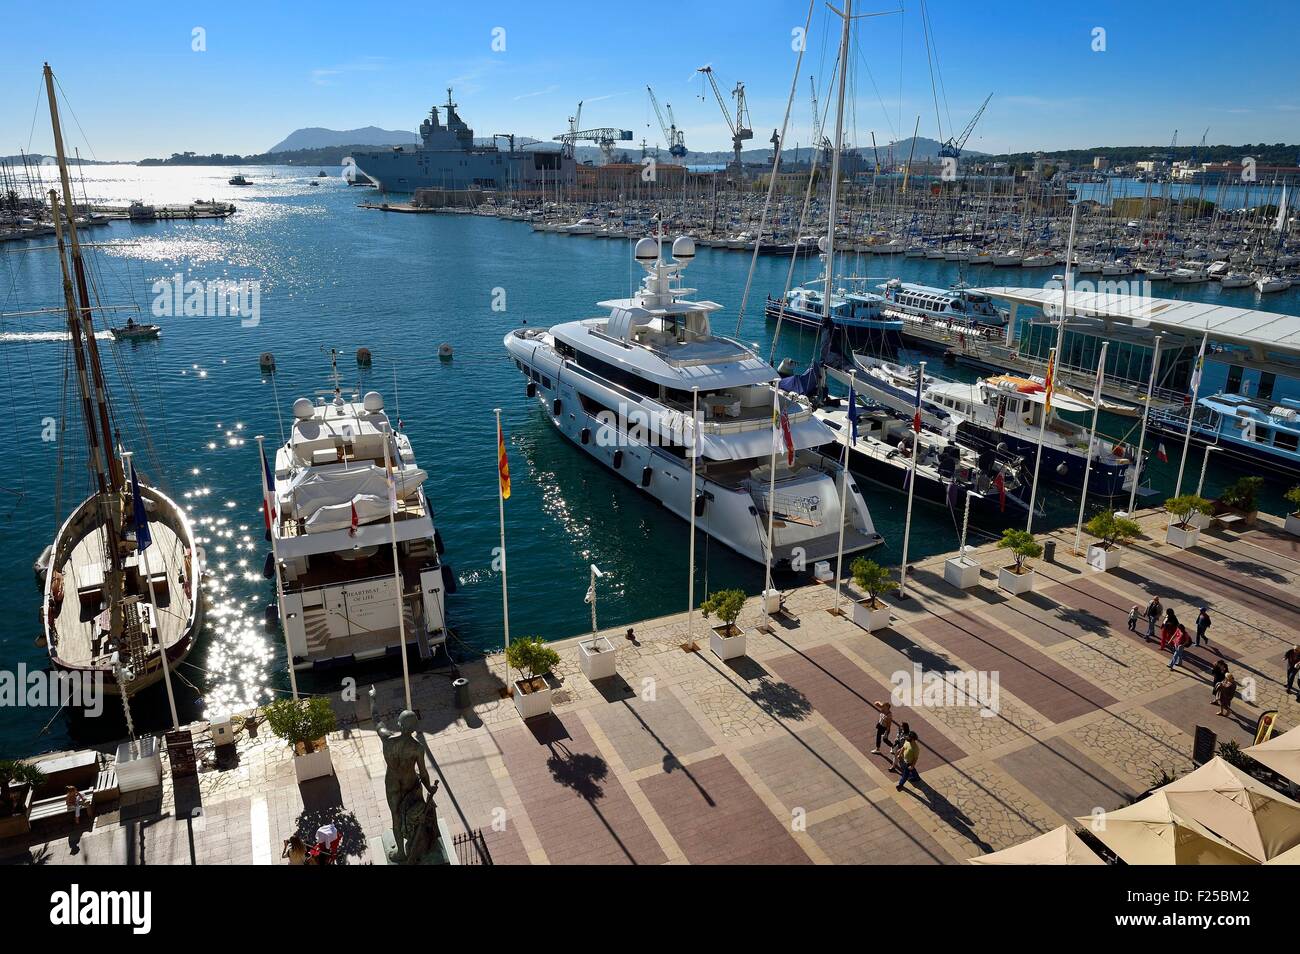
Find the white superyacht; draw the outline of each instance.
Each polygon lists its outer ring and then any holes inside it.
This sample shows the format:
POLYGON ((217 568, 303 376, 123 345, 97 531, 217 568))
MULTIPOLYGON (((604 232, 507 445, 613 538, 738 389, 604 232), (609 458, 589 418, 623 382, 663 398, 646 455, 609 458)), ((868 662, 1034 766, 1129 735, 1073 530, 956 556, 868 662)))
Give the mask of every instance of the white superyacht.
POLYGON ((694 258, 694 240, 684 235, 672 242, 672 262, 663 259, 660 241, 644 237, 635 247, 635 259, 647 272, 633 297, 599 302, 608 315, 566 322, 548 329, 520 328, 505 336, 505 346, 559 431, 602 464, 621 475, 685 520, 694 506, 699 529, 751 560, 766 563, 770 497, 773 567, 800 571, 836 555, 842 523, 845 554, 883 543, 853 477, 847 478, 845 500, 840 499, 840 463, 818 450, 836 439, 803 398, 783 391, 776 397, 783 419, 774 424, 774 388, 779 372, 740 342, 712 333, 709 315, 722 307, 717 302, 688 300, 694 289, 681 287, 681 274, 694 258), (691 490, 691 445, 698 446, 696 486, 691 490), (698 417, 692 425, 693 389, 698 389, 698 417), (776 440, 774 488, 771 465, 776 440))
POLYGON ((446 638, 445 594, 454 590, 454 576, 440 563, 441 543, 423 487, 427 472, 417 467, 409 436, 392 428, 380 393, 373 391, 344 400, 336 373, 332 397, 298 398, 294 403, 291 436, 274 454, 270 523, 280 591, 279 611, 295 669, 344 665, 399 653, 403 644, 428 659, 446 638), (399 578, 402 620, 399 626, 399 578))

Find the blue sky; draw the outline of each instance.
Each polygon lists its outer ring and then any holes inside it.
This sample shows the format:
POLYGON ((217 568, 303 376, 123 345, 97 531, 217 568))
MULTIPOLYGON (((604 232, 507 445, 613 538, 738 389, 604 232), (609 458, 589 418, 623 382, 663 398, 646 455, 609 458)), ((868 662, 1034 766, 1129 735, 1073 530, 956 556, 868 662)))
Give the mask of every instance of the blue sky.
MULTIPOLYGON (((59 4, 57 27, 49 6, 27 3, 6 10, 7 51, 0 69, 0 154, 50 150, 48 123, 42 111, 33 126, 42 58, 49 59, 86 136, 65 116, 70 141, 101 159, 157 156, 182 151, 262 152, 299 126, 350 128, 367 125, 412 130, 452 84, 463 115, 481 137, 504 131, 547 139, 563 130, 579 99, 584 100, 583 126, 622 126, 653 143, 662 140, 645 92, 647 82, 674 111, 692 149, 727 148, 730 139, 716 102, 694 70, 711 63, 724 90, 745 81, 757 144, 765 144, 782 116, 793 72, 792 32, 808 15, 806 1, 754 0, 536 3, 333 2, 241 4, 105 3, 72 1, 59 4), (192 51, 194 28, 205 30, 206 51, 192 51), (491 47, 496 27, 504 28, 505 50, 491 47)), ((944 136, 962 128, 988 92, 995 96, 967 146, 986 152, 1168 142, 1177 127, 1180 143, 1197 142, 1208 126, 1210 143, 1300 142, 1300 95, 1293 44, 1300 33, 1300 4, 1290 2, 1072 3, 931 0, 928 7, 943 86, 938 107, 944 136), (1094 28, 1104 29, 1105 51, 1094 51, 1094 28)), ((901 0, 902 13, 859 20, 846 139, 861 144, 908 136, 919 114, 921 135, 939 136, 918 0, 901 0)), ((832 61, 835 24, 817 0, 788 143, 809 141, 809 71, 824 90, 832 61)), ((899 0, 858 1, 858 11, 898 10, 899 0)))

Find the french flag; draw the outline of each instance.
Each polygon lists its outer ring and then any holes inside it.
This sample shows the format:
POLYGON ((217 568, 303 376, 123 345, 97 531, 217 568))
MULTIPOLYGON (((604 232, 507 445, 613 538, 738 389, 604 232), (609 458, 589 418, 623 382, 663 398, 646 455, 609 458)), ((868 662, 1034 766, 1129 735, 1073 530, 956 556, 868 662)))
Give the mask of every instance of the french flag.
POLYGON ((263 498, 262 507, 264 516, 265 532, 265 540, 271 540, 271 532, 272 523, 275 517, 274 489, 274 483, 268 460, 263 449, 261 456, 263 468, 263 498))

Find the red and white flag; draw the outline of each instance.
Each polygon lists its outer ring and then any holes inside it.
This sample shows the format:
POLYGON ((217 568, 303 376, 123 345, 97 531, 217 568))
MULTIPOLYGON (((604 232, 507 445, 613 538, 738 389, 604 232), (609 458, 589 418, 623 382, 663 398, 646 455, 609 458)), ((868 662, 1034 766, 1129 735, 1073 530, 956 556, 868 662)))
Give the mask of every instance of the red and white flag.
POLYGON ((358 531, 359 524, 359 520, 354 501, 351 505, 351 511, 349 535, 354 537, 358 531))
POLYGON ((795 449, 788 414, 783 411, 780 416, 780 422, 783 439, 787 453, 788 466, 793 466, 795 458, 795 449))
POLYGON ((1157 449, 1157 456, 1160 461, 1164 463, 1168 463, 1168 457, 1166 448, 1163 442, 1160 442, 1157 449))

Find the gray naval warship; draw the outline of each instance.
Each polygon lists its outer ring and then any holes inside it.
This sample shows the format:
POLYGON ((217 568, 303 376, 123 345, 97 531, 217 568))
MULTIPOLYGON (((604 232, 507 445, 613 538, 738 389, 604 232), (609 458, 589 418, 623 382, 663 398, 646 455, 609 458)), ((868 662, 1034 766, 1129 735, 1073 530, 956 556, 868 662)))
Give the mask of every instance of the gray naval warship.
POLYGON ((449 86, 444 122, 440 122, 437 105, 420 125, 421 144, 354 153, 355 165, 386 192, 413 192, 418 189, 433 188, 460 190, 475 188, 518 191, 538 191, 573 186, 576 180, 575 159, 561 150, 515 150, 513 137, 495 137, 492 145, 475 144, 473 130, 458 116, 449 86), (495 138, 508 138, 511 147, 504 151, 495 146, 495 138))

